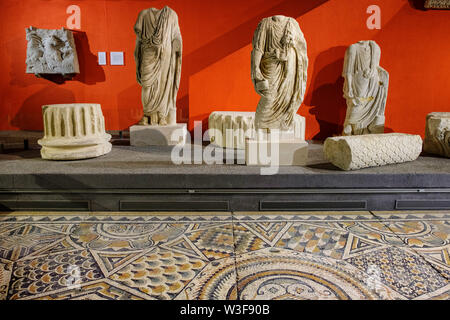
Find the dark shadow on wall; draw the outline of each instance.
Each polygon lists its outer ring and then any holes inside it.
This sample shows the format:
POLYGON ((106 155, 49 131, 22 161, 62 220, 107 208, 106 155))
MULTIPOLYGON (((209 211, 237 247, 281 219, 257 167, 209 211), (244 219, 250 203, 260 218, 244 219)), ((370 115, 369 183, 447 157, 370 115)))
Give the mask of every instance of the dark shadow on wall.
POLYGON ((342 76, 343 65, 345 54, 347 48, 343 46, 331 48, 319 54, 316 60, 312 77, 310 90, 305 100, 308 105, 315 106, 310 110, 310 114, 314 115, 319 124, 320 128, 319 133, 312 138, 315 140, 323 140, 334 135, 340 135, 342 131, 346 113, 346 101, 343 95, 343 89, 344 79, 342 76))
POLYGON ((20 130, 43 130, 42 110, 42 106, 48 104, 73 103, 75 102, 75 98, 73 94, 70 90, 63 89, 55 85, 51 85, 31 95, 25 100, 17 113, 11 121, 11 125, 16 127, 20 130))
POLYGON ((25 31, 22 39, 17 39, 10 41, 6 42, 4 50, 5 49, 7 53, 10 60, 10 70, 9 74, 11 79, 9 83, 11 86, 15 86, 23 88, 32 85, 36 84, 37 79, 34 74, 26 74, 26 58, 27 42, 25 39, 25 31))
POLYGON ((76 75, 73 79, 74 81, 78 81, 88 85, 93 85, 99 82, 104 82, 106 79, 104 71, 102 67, 98 65, 98 57, 90 51, 89 42, 86 33, 81 31, 71 30, 73 33, 76 47, 80 69, 80 74, 76 75))
MULTIPOLYGON (((188 110, 189 92, 189 78, 193 75, 233 53, 246 46, 252 42, 253 35, 259 23, 263 18, 279 14, 297 18, 325 3, 330 0, 310 0, 306 1, 294 0, 286 0, 268 10, 250 18, 232 30, 196 50, 183 58, 183 64, 182 79, 177 106, 184 110, 188 110)), ((183 111, 183 115, 188 118, 190 116, 183 111)), ((248 62, 250 64, 250 56, 248 62)))
POLYGON ((424 5, 425 5, 426 0, 408 0, 409 5, 413 8, 416 9, 425 11, 426 10, 424 5))

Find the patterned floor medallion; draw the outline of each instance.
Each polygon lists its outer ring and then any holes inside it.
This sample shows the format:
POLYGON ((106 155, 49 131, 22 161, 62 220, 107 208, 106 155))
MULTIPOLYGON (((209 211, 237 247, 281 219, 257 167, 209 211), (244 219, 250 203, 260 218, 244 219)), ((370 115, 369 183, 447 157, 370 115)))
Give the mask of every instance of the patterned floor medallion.
MULTIPOLYGON (((233 299, 252 300, 266 300, 271 299, 275 300, 336 299, 379 299, 383 297, 365 283, 355 279, 355 275, 350 271, 352 267, 348 265, 344 267, 337 265, 335 260, 308 254, 303 254, 283 249, 268 249, 247 253, 237 257, 237 264, 231 259, 216 262, 218 266, 205 268, 201 273, 184 291, 178 298, 183 299, 212 299, 229 300, 233 299), (234 282, 233 277, 237 277, 237 287, 234 282)), ((385 292, 391 292, 384 285, 385 292)), ((402 297, 393 293, 396 298, 402 297)), ((358 272, 354 267, 353 272, 358 272)))
POLYGON ((155 214, 151 213, 98 215, 26 213, 0 215, 0 299, 53 300, 94 300, 229 299, 288 299, 292 300, 315 299, 450 299, 450 237, 450 212, 385 212, 381 213, 359 212, 321 212, 297 214, 273 213, 263 214, 155 214))
MULTIPOLYGON (((239 259, 237 264, 238 284, 237 290, 241 299, 248 300, 335 300, 366 299, 380 299, 384 297, 366 282, 357 280, 357 271, 343 264, 339 264, 336 260, 319 256, 280 249, 279 252, 267 250, 245 255, 239 259)), ((384 292, 393 292, 388 289, 384 292)))
POLYGON ((448 281, 440 275, 425 261, 419 256, 411 252, 395 247, 390 247, 363 254, 359 256, 347 259, 346 261, 363 271, 368 272, 371 270, 376 272, 377 275, 382 282, 391 287, 409 299, 412 299, 417 297, 434 291, 447 285, 448 281))

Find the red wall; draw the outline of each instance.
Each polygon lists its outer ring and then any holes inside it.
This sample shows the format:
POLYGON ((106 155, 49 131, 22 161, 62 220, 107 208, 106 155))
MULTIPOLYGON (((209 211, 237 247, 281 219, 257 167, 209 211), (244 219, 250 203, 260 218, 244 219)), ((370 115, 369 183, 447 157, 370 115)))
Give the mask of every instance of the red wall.
POLYGON ((0 66, 2 73, 0 80, 0 130, 42 130, 41 108, 43 104, 78 102, 90 102, 101 103, 108 130, 125 129, 139 120, 142 114, 140 99, 140 88, 135 79, 134 49, 135 39, 133 28, 138 12, 146 8, 168 5, 177 12, 184 43, 182 81, 178 97, 178 122, 189 122, 191 128, 194 120, 203 120, 206 125, 209 112, 217 110, 255 111, 258 100, 250 79, 250 56, 252 35, 262 17, 281 14, 297 18, 307 40, 309 61, 308 84, 304 103, 298 112, 307 118, 307 139, 321 139, 340 132, 345 115, 346 104, 342 96, 343 80, 341 76, 345 51, 348 46, 356 41, 374 39, 382 49, 381 65, 391 74, 386 114, 387 131, 424 134, 426 113, 437 111, 450 111, 450 11, 424 11, 414 8, 414 1, 400 0, 219 0, 168 0, 164 1, 102 0, 69 1, 61 0, 0 0, 0 66), (75 34, 81 73, 71 81, 59 84, 25 73, 26 46, 25 28, 31 26, 42 28, 60 28, 66 25, 66 9, 71 3, 81 7, 81 30, 75 34), (125 51, 125 66, 97 66, 97 51, 125 51), (381 8, 381 30, 369 30, 366 25, 368 6, 374 4, 381 8))

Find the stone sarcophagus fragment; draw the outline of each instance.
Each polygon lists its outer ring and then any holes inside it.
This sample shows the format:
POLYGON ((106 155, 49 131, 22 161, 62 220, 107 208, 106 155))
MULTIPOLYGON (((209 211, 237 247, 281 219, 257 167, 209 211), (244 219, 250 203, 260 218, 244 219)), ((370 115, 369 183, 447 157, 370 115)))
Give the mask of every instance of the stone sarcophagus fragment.
POLYGON ((37 76, 49 74, 59 74, 69 78, 80 72, 76 48, 74 38, 72 32, 64 28, 55 30, 41 29, 33 27, 26 28, 26 38, 28 42, 27 46, 26 73, 34 74, 37 76))
POLYGON ((54 160, 72 160, 94 158, 109 153, 113 147, 110 142, 111 136, 105 132, 105 123, 100 104, 60 104, 58 105, 46 105, 42 107, 45 137, 37 142, 42 146, 41 155, 43 159, 54 160))
POLYGON ((326 140, 324 146, 325 157, 334 165, 343 170, 354 170, 371 167, 407 162, 416 160, 422 151, 422 138, 418 135, 395 133, 389 134, 373 134, 350 136, 333 137, 326 140))
POLYGON ((450 0, 426 0, 425 3, 424 7, 427 9, 450 9, 450 0))
MULTIPOLYGON (((247 138, 251 139, 256 137, 255 120, 255 112, 244 112, 222 111, 216 111, 211 113, 208 120, 209 124, 209 130, 208 130, 211 143, 219 147, 226 148, 245 149, 245 141, 247 138)), ((305 140, 305 118, 295 113, 293 120, 293 130, 295 139, 305 140)))
POLYGON ((426 130, 424 144, 424 151, 432 154, 436 154, 450 158, 450 112, 435 112, 428 114, 426 122, 426 130))

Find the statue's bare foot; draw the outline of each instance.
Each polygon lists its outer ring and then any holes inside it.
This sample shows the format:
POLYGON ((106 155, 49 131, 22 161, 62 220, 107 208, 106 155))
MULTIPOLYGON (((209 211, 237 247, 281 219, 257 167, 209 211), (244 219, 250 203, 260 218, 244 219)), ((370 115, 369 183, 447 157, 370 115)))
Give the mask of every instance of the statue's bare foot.
POLYGON ((347 125, 344 127, 343 134, 344 136, 348 136, 352 135, 352 127, 351 125, 347 125))
POLYGON ((148 125, 148 118, 147 116, 143 116, 143 118, 139 121, 139 125, 148 125))
POLYGON ((159 124, 162 126, 166 126, 168 124, 167 121, 166 117, 161 117, 160 120, 159 124))

